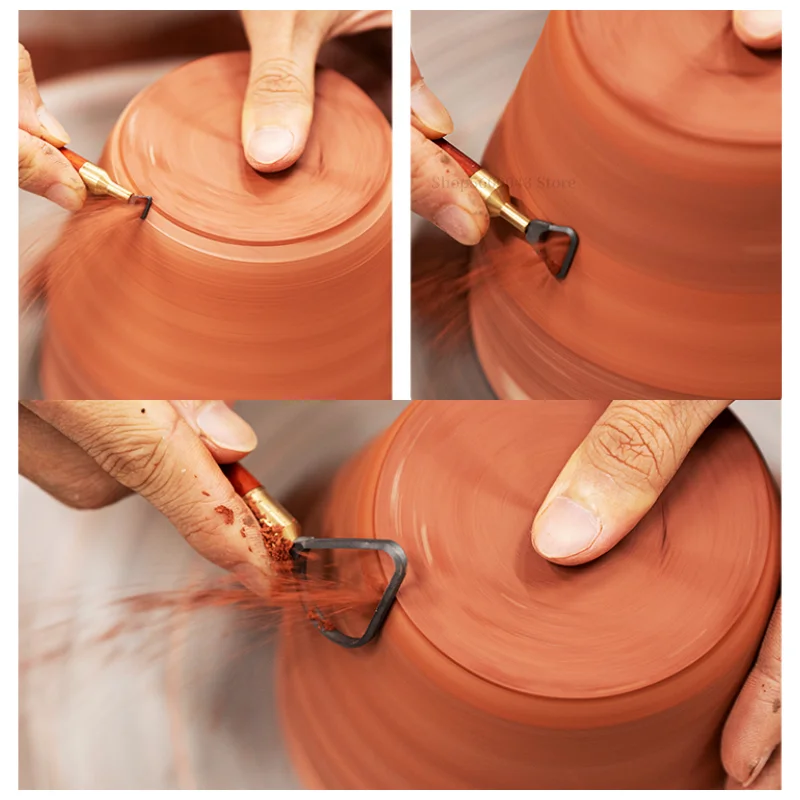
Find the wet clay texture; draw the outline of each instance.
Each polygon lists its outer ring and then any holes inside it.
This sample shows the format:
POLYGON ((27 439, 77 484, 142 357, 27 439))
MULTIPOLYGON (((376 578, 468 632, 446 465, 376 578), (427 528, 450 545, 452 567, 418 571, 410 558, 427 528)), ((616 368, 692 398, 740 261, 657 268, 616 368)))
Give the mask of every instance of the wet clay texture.
MULTIPOLYGON (((776 597, 779 574, 779 514, 775 489, 758 451, 738 421, 727 412, 704 434, 654 508, 617 548, 590 565, 572 568, 553 565, 534 552, 529 535, 532 518, 564 463, 603 411, 602 403, 425 401, 412 404, 393 426, 339 473, 321 518, 323 535, 395 538, 409 554, 408 574, 378 642, 352 652, 328 641, 310 626, 282 638, 278 670, 282 722, 296 770, 308 787, 335 789, 546 789, 709 788, 721 786, 720 734, 723 721, 754 659, 776 597)), ((385 586, 392 568, 380 562, 385 586)))
POLYGON ((505 224, 496 220, 474 256, 473 268, 487 274, 471 294, 471 318, 478 355, 494 391, 504 399, 561 398, 780 397, 781 384, 781 54, 752 52, 737 39, 727 11, 553 11, 485 152, 483 165, 510 184, 512 195, 528 215, 575 227, 581 242, 571 271, 564 282, 556 281, 530 247, 505 224))
POLYGON ((246 163, 240 143, 241 107, 248 75, 249 54, 235 53, 204 58, 175 70, 138 95, 123 113, 108 141, 102 163, 118 182, 155 199, 147 220, 136 220, 137 209, 124 222, 85 219, 90 209, 75 216, 53 255, 57 275, 48 286, 48 321, 41 371, 44 392, 51 398, 166 397, 321 398, 383 398, 391 395, 391 130, 373 101, 350 81, 333 71, 317 70, 314 123, 305 153, 294 167, 278 174, 259 174, 246 163))

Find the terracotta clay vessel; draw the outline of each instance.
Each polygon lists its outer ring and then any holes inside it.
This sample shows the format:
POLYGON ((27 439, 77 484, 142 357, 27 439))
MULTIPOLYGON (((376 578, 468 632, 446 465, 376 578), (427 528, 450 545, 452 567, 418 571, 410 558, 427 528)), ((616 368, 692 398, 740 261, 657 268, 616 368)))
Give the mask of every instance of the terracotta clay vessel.
POLYGON ((179 68, 140 93, 121 116, 107 144, 102 163, 119 183, 155 199, 147 220, 137 219, 141 207, 86 210, 72 219, 55 253, 59 266, 48 287, 48 319, 40 374, 45 394, 53 398, 199 397, 286 398, 382 398, 391 396, 391 137, 389 124, 369 97, 347 79, 329 70, 317 71, 314 123, 305 153, 294 167, 279 174, 261 175, 246 164, 240 142, 241 107, 248 75, 249 53, 210 56, 179 68))
MULTIPOLYGON (((333 789, 660 788, 710 788, 721 786, 723 774, 719 750, 721 726, 753 660, 775 600, 779 573, 779 515, 775 489, 758 451, 738 421, 727 412, 703 435, 656 506, 624 542, 593 564, 577 568, 552 566, 533 551, 529 530, 534 513, 564 463, 604 409, 599 403, 425 401, 412 404, 391 428, 345 467, 335 480, 317 532, 328 536, 394 538, 407 550, 409 571, 378 642, 361 650, 347 650, 325 639, 310 625, 284 632, 277 671, 282 722, 295 768, 307 787, 333 789)), ((364 579, 388 581, 392 566, 371 560, 364 579)))
POLYGON ((510 185, 512 195, 527 214, 576 228, 581 241, 572 271, 559 283, 523 240, 497 220, 475 254, 476 285, 471 297, 471 317, 478 356, 495 391, 502 398, 780 397, 781 384, 781 54, 748 50, 733 33, 730 12, 720 11, 553 11, 485 152, 483 165, 510 185))

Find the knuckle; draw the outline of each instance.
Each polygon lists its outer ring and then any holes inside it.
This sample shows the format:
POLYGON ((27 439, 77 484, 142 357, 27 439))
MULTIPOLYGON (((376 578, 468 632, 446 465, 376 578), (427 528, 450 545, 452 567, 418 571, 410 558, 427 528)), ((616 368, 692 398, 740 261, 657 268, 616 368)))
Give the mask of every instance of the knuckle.
POLYGON ((52 152, 53 148, 48 143, 41 139, 31 136, 27 136, 20 130, 19 143, 19 164, 20 170, 24 169, 30 171, 42 168, 48 164, 48 160, 53 163, 57 160, 57 156, 52 152))
POLYGON ((659 489, 663 485, 665 473, 670 474, 681 458, 681 439, 671 423, 666 421, 663 414, 656 408, 650 413, 637 405, 617 407, 614 413, 599 422, 595 430, 590 456, 602 463, 602 469, 616 469, 626 480, 659 489))
POLYGON ((32 62, 30 54, 24 46, 20 43, 18 43, 19 53, 18 69, 20 77, 28 73, 32 72, 32 62))
POLYGON ((412 207, 424 209, 438 208, 448 204, 455 204, 467 209, 478 217, 483 210, 483 204, 469 179, 451 158, 438 147, 428 140, 422 133, 412 126, 411 191, 412 207))
POLYGON ((249 86, 249 94, 256 99, 272 99, 279 96, 287 100, 297 100, 310 98, 310 91, 301 78, 297 75, 297 66, 289 59, 273 59, 256 65, 252 71, 249 86))
POLYGON ((56 148, 45 141, 33 136, 26 137, 20 132, 18 155, 18 167, 19 183, 25 185, 37 183, 44 187, 54 183, 62 183, 83 195, 84 189, 82 181, 74 171, 68 165, 56 148))
POLYGON ((36 158, 36 153, 35 148, 20 140, 18 154, 18 169, 20 181, 26 180, 31 177, 35 170, 36 158))
POLYGON ((754 670, 758 674, 780 685, 782 669, 781 634, 780 619, 780 607, 779 605, 771 621, 754 670))
MULTIPOLYGON (((780 665, 769 661, 755 665, 748 679, 754 691, 754 696, 761 702, 775 705, 775 699, 780 700, 781 690, 780 665)), ((779 702, 776 709, 776 713, 780 708, 779 702)))
POLYGON ((84 445, 86 452, 94 458, 101 468, 125 486, 149 499, 158 498, 160 504, 171 501, 171 485, 174 476, 171 467, 170 451, 179 426, 187 424, 176 415, 169 428, 160 436, 154 435, 153 429, 145 429, 131 422, 119 419, 114 442, 108 443, 104 431, 89 438, 84 445))
POLYGON ((442 189, 437 171, 436 161, 424 150, 416 153, 412 159, 411 172, 411 196, 412 204, 424 204, 435 194, 442 189))

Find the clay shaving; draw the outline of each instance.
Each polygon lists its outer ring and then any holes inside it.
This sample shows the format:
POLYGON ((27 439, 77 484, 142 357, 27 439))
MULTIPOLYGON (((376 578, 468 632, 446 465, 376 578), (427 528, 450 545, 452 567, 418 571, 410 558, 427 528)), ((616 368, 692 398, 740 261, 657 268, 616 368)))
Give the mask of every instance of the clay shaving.
POLYGON ((215 512, 223 516, 226 525, 232 525, 234 521, 234 513, 231 509, 223 505, 215 507, 215 512))
POLYGON ((274 526, 262 525, 261 532, 268 557, 272 562, 287 562, 291 560, 291 551, 292 543, 282 536, 283 530, 280 526, 274 526))

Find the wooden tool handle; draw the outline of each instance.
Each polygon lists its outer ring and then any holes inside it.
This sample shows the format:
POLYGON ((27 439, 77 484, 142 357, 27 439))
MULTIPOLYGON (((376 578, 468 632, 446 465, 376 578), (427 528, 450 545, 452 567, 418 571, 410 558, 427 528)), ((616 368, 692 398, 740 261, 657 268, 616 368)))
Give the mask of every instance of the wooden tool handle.
POLYGON ((443 138, 432 141, 452 157, 467 174, 470 178, 477 172, 481 169, 480 165, 453 145, 443 138))
POLYGON ((60 150, 77 172, 86 164, 88 160, 63 146, 60 150))
POLYGON ((261 483, 244 467, 238 462, 228 464, 224 464, 220 465, 223 472, 231 483, 238 495, 243 497, 252 490, 261 486, 261 483))

